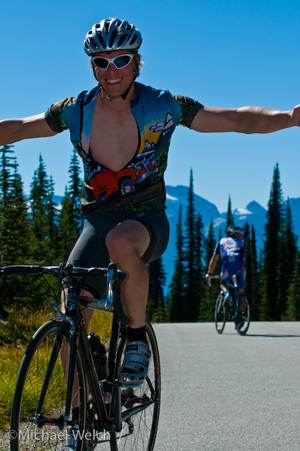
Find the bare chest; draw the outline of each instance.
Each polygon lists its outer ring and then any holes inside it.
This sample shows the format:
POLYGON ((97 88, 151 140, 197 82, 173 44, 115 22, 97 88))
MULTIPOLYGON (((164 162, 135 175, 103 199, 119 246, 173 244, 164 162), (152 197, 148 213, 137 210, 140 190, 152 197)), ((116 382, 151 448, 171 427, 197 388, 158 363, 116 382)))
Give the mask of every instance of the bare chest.
POLYGON ((108 114, 98 110, 95 112, 93 120, 90 141, 90 151, 94 160, 98 163, 115 172, 124 168, 131 160, 137 151, 139 140, 139 134, 137 124, 130 110, 122 114, 108 114))

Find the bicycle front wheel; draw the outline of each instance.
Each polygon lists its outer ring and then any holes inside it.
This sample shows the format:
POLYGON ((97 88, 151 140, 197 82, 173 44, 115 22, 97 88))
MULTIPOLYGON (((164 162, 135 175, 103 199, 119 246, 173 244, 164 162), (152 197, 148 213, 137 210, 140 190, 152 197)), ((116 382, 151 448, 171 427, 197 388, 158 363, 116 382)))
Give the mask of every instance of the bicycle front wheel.
POLYGON ((219 334, 222 334, 223 330, 224 330, 226 321, 227 311, 224 300, 224 294, 220 293, 217 298, 215 306, 214 319, 215 317, 215 325, 216 329, 219 334))
POLYGON ((249 328, 250 324, 250 308, 249 303, 247 297, 244 293, 238 295, 239 303, 239 312, 243 312, 242 313, 238 313, 237 318, 236 316, 235 323, 236 331, 241 335, 245 335, 247 332, 249 328))
MULTIPOLYGON (((22 451, 26 449, 61 451, 63 442, 67 438, 68 426, 74 426, 71 415, 66 420, 65 413, 67 386, 68 363, 70 336, 69 326, 58 320, 52 320, 41 326, 31 339, 24 356, 20 367, 15 389, 12 409, 11 432, 11 451, 22 451)), ((79 420, 75 429, 77 441, 76 451, 83 451, 84 441, 83 439, 86 425, 87 391, 85 377, 80 355, 77 353, 75 375, 72 396, 72 402, 79 406, 79 420)))
MULTIPOLYGON (((145 409, 138 412, 122 423, 122 430, 113 437, 111 432, 111 450, 126 451, 153 451, 157 432, 159 418, 161 389, 161 380, 160 363, 158 346, 154 331, 149 321, 146 319, 146 330, 147 338, 151 352, 151 357, 149 363, 148 375, 143 384, 137 387, 122 388, 121 395, 122 413, 131 408, 136 406, 147 405, 145 409)), ((125 336, 119 346, 117 364, 117 369, 119 369, 123 360, 123 355, 126 344, 126 338, 125 336)))

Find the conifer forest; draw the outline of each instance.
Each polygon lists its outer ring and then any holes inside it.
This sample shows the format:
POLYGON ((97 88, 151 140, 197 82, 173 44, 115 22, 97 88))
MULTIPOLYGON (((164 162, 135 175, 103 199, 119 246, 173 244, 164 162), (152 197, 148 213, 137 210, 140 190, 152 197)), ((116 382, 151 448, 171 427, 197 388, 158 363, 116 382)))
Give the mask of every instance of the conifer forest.
MULTIPOLYGON (((22 177, 18 172, 18 165, 13 146, 3 146, 0 151, 0 266, 24 264, 59 265, 61 261, 65 263, 81 231, 82 219, 80 212, 80 202, 82 187, 78 157, 74 149, 70 162, 68 183, 61 204, 55 204, 54 185, 52 177, 48 176, 42 156, 40 156, 37 168, 34 172, 29 195, 24 195, 22 177)), ((226 234, 227 227, 234 222, 229 196, 226 225, 219 236, 215 236, 212 220, 205 237, 201 213, 194 208, 193 174, 191 170, 190 177, 186 212, 180 204, 176 228, 176 246, 170 286, 165 287, 166 275, 162 257, 148 265, 150 280, 147 317, 154 322, 210 322, 214 320, 214 308, 219 289, 217 281, 210 287, 205 283, 204 278, 217 241, 226 234)), ((278 163, 274 168, 273 179, 270 184, 270 193, 264 230, 263 249, 257 250, 254 225, 246 223, 244 238, 247 249, 246 260, 246 290, 249 301, 252 321, 263 321, 300 320, 300 267, 297 237, 294 232, 292 215, 288 199, 284 202, 281 186, 278 163)), ((61 289, 55 282, 36 277, 14 276, 0 281, 0 299, 5 309, 13 315, 20 305, 31 310, 43 309, 47 305, 54 303, 53 291, 61 289)), ((219 260, 214 274, 220 273, 221 265, 219 260)))

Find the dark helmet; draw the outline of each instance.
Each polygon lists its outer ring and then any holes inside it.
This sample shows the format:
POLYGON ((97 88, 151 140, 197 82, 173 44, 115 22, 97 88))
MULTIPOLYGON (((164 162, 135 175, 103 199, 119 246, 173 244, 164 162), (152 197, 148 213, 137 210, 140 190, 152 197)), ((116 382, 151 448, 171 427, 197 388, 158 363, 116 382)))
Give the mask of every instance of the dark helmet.
POLYGON ((130 24, 126 21, 115 18, 112 18, 107 20, 103 20, 99 23, 96 23, 87 34, 84 43, 84 51, 90 56, 100 52, 107 52, 119 50, 127 50, 137 52, 142 42, 141 33, 136 29, 134 25, 130 24))
POLYGON ((237 226, 233 225, 229 225, 228 229, 227 230, 227 236, 232 236, 236 233, 238 233, 242 235, 242 237, 244 233, 243 229, 237 226))

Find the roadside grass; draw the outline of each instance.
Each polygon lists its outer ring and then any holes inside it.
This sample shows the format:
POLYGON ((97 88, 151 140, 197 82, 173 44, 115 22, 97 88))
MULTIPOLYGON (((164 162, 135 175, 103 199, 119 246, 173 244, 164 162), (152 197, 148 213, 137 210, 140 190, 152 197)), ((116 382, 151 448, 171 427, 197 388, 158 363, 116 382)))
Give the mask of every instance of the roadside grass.
MULTIPOLYGON (((0 429, 7 428, 10 423, 10 415, 15 385, 19 368, 21 362, 28 343, 33 334, 41 325, 52 317, 57 316, 57 312, 47 309, 39 311, 32 311, 22 309, 14 313, 9 319, 6 324, 0 324, 0 398, 0 429)), ((112 314, 105 312, 95 311, 89 326, 88 330, 97 333, 101 338, 101 340, 106 347, 109 343, 112 314)), ((30 405, 30 395, 28 399, 29 410, 33 408, 30 405)))

